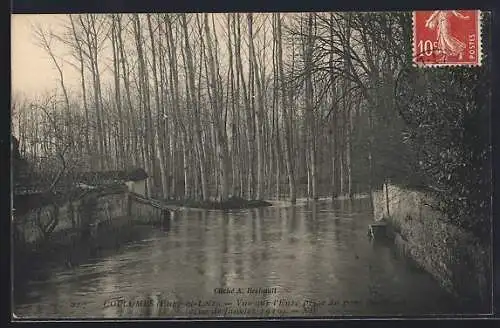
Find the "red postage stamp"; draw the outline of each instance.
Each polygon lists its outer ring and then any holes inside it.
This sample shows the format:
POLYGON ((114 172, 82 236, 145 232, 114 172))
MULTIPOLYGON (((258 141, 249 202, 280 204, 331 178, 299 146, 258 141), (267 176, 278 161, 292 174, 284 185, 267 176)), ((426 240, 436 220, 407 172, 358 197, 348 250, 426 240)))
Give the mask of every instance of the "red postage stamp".
POLYGON ((435 11, 415 11, 413 14, 413 63, 419 66, 481 66, 481 45, 480 10, 437 10, 435 11))

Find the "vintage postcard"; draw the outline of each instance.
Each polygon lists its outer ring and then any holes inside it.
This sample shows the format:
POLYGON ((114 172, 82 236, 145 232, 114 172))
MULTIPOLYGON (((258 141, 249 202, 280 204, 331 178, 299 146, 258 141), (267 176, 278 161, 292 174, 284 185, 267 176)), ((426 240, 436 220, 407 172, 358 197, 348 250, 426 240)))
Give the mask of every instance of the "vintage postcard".
POLYGON ((13 320, 114 319, 195 319, 356 317, 490 314, 492 306, 491 174, 490 115, 491 98, 490 13, 471 9, 406 12, 144 13, 12 15, 12 316, 13 320))

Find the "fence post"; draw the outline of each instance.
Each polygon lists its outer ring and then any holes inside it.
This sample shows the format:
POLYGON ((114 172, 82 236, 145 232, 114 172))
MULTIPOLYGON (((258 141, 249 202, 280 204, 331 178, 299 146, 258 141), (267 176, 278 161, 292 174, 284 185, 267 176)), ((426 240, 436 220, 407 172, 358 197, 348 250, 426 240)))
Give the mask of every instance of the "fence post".
POLYGON ((389 219, 390 215, 390 207, 389 203, 388 186, 388 180, 386 180, 385 183, 385 190, 386 202, 387 216, 389 219))

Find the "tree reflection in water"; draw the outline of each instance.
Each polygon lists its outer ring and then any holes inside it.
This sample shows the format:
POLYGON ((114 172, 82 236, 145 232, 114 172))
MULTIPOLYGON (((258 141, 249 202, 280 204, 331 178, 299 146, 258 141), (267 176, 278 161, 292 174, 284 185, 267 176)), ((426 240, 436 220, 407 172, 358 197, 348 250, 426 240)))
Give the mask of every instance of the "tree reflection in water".
MULTIPOLYGON (((336 300, 342 302, 321 308, 315 315, 354 315, 442 313, 456 307, 430 276, 411 267, 395 255, 389 245, 371 243, 366 234, 367 225, 373 220, 369 207, 362 200, 342 201, 319 201, 307 203, 303 202, 296 205, 224 212, 195 210, 182 212, 172 221, 169 232, 152 229, 149 237, 106 257, 96 259, 92 265, 75 267, 70 271, 61 267, 58 278, 30 286, 33 295, 17 303, 16 312, 20 315, 90 317, 131 317, 184 316, 183 309, 167 307, 157 309, 145 308, 103 307, 105 300, 115 297, 133 300, 156 298, 172 301, 197 299, 233 302, 235 295, 214 295, 213 288, 230 287, 245 288, 278 287, 277 295, 246 295, 254 300, 297 299, 336 300), (90 301, 85 308, 71 308, 66 304, 77 303, 83 300, 90 301)), ((286 312, 282 315, 307 315, 303 313, 286 312)))

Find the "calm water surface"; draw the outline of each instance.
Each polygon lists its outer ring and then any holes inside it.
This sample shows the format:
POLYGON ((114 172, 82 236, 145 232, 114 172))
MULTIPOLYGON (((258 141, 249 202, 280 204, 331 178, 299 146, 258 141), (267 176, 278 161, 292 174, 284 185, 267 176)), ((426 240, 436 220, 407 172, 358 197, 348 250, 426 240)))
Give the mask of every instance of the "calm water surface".
POLYGON ((266 208, 226 212, 197 210, 186 210, 172 222, 169 229, 148 228, 145 238, 125 245, 115 252, 72 268, 61 267, 50 270, 42 281, 31 280, 25 287, 29 292, 17 301, 14 311, 19 317, 54 318, 70 317, 89 318, 144 317, 243 317, 287 316, 394 315, 450 314, 463 312, 457 302, 444 292, 428 274, 422 272, 400 257, 391 245, 371 241, 367 236, 367 226, 373 220, 367 200, 337 201, 320 200, 316 202, 299 201, 295 207, 285 203, 266 208), (248 293, 248 288, 272 288, 273 293, 261 294, 248 293), (242 293, 232 294, 218 294, 214 288, 234 288, 242 293))

